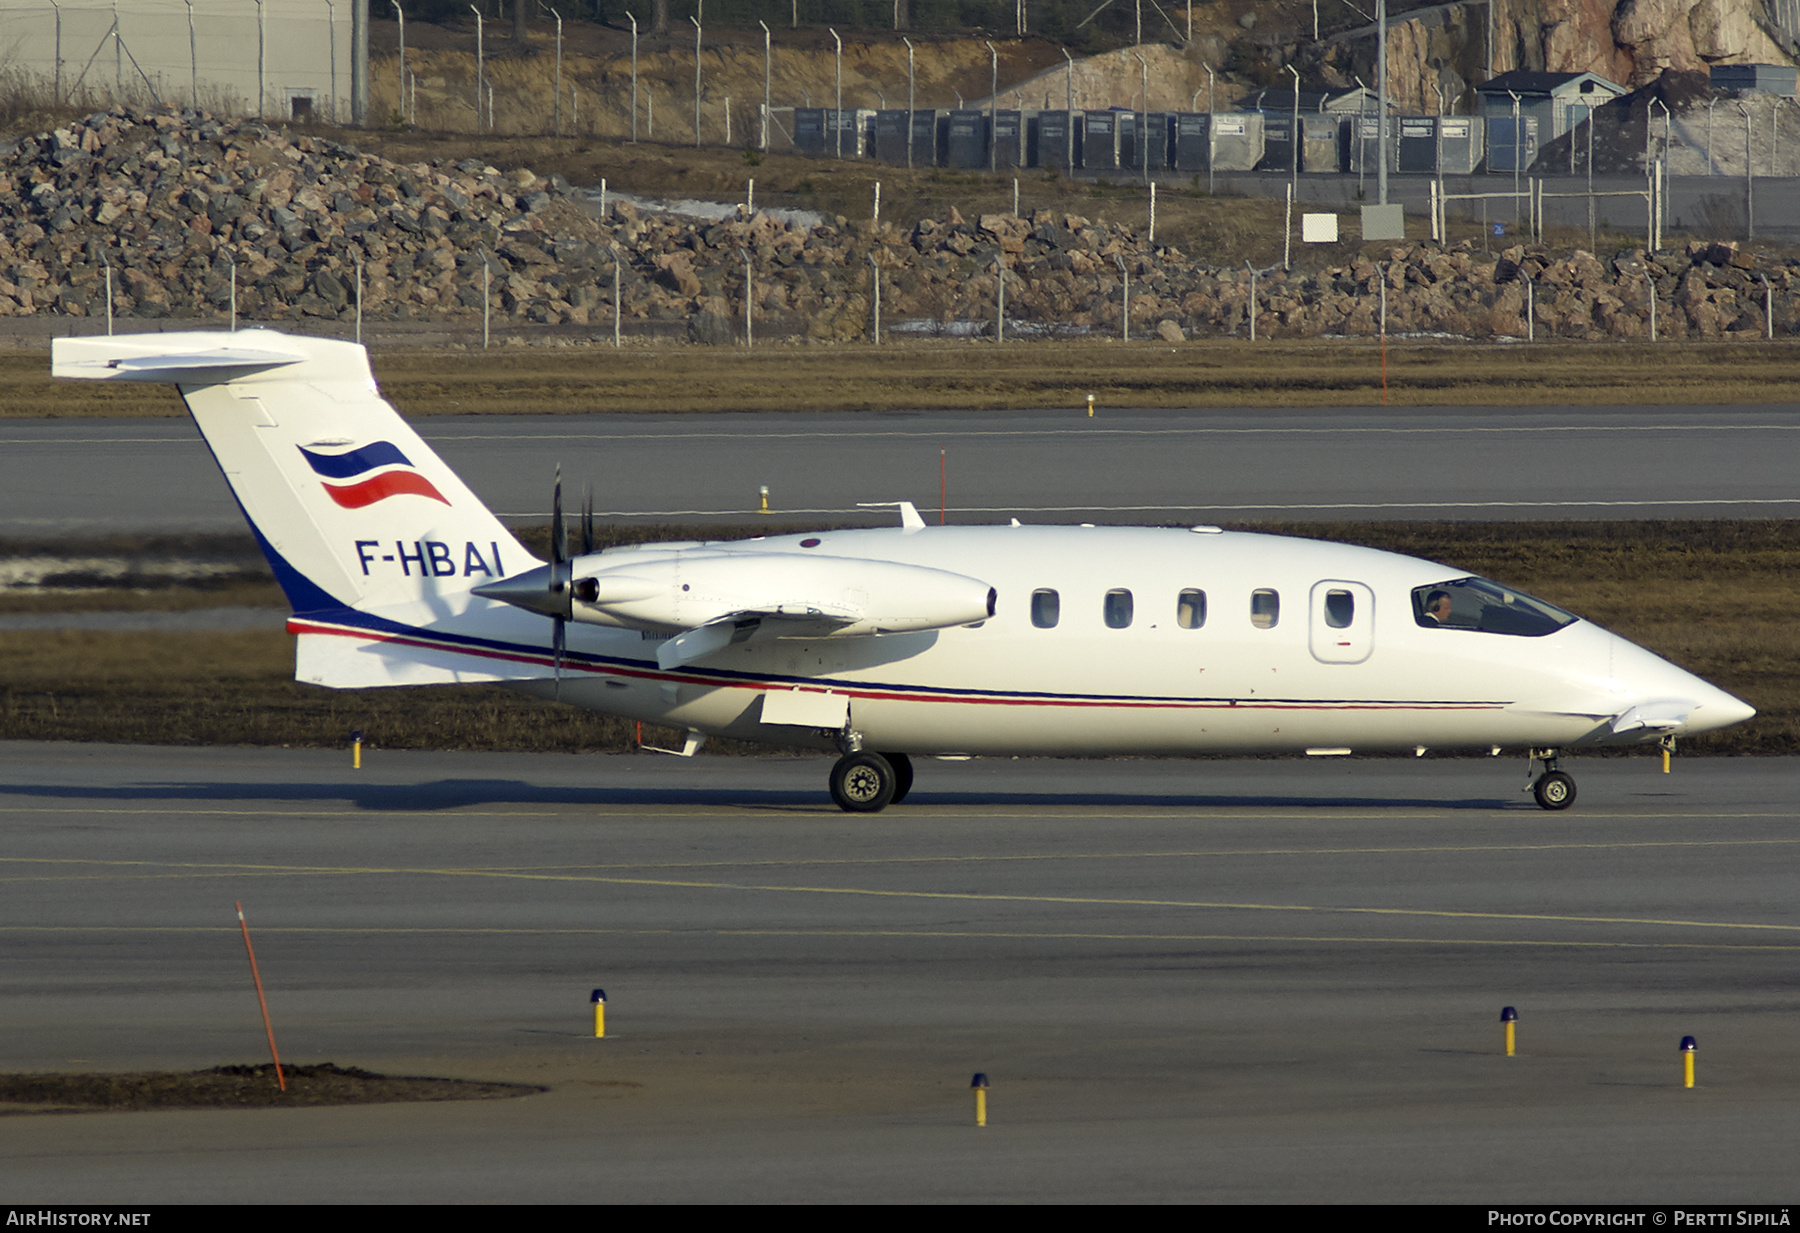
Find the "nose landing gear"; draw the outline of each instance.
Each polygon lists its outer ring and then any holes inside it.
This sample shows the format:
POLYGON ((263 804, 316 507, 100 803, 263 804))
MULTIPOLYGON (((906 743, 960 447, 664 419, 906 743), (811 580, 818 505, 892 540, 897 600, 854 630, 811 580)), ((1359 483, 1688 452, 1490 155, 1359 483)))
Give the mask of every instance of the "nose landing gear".
POLYGON ((1530 783, 1530 788, 1538 805, 1545 810, 1558 811, 1569 808, 1575 801, 1577 793, 1574 779, 1559 769, 1559 750, 1554 748, 1529 750, 1529 765, 1533 767, 1541 761, 1545 772, 1530 783))

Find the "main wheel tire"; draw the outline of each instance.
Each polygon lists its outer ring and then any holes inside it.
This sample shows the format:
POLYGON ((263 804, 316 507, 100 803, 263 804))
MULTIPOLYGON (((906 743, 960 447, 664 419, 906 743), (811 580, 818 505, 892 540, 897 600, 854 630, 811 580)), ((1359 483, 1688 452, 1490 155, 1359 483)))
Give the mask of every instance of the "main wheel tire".
POLYGON ((896 782, 895 790, 889 803, 897 805, 904 801, 912 788, 914 780, 914 769, 909 756, 903 753, 885 752, 880 755, 887 760, 894 770, 896 782))
POLYGON ((1542 809, 1555 811, 1567 809, 1574 803, 1577 794, 1575 782, 1568 774, 1554 770, 1543 775, 1533 785, 1534 798, 1542 809))
POLYGON ((884 808, 893 800, 897 785, 897 775, 892 765, 878 753, 864 751, 843 756, 833 767, 830 776, 830 789, 833 800, 842 809, 849 812, 876 812, 884 808))

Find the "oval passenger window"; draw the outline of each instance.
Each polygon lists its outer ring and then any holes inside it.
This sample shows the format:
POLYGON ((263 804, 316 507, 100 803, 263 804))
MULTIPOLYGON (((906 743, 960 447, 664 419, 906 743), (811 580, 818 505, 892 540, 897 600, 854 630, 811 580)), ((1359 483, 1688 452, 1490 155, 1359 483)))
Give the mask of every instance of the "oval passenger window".
POLYGON ((1204 626, 1206 618, 1206 596, 1204 591, 1196 589, 1184 589, 1178 594, 1177 619, 1179 628, 1188 629, 1197 629, 1204 626))
POLYGON ((1262 629, 1275 628, 1279 619, 1279 593, 1272 589, 1263 588, 1253 591, 1251 606, 1251 618, 1253 626, 1262 629))
POLYGON ((1104 622, 1109 628, 1122 629, 1130 626, 1133 619, 1133 594, 1127 589, 1117 588, 1108 591, 1105 596, 1104 607, 1104 622))

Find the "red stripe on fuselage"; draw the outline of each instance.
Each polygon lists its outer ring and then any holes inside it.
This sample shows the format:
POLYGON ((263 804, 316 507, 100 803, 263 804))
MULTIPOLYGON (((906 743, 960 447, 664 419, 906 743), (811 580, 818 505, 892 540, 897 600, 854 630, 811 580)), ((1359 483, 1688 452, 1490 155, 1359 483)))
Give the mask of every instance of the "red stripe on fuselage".
POLYGON ((392 496, 408 494, 431 498, 449 506, 448 500, 424 477, 412 471, 398 470, 385 473, 354 484, 340 486, 328 484, 322 485, 333 501, 343 508, 359 509, 392 496))
MULTIPOLYGON (((1214 699, 1150 699, 1035 696, 1015 697, 935 693, 927 686, 914 693, 886 688, 847 688, 834 684, 828 691, 859 699, 1027 707, 1206 710, 1431 712, 1504 710, 1506 702, 1416 702, 1369 700, 1317 702, 1214 699)), ((287 624, 287 633, 347 637, 502 661, 552 667, 555 661, 549 653, 528 651, 511 652, 444 643, 423 637, 312 623, 294 616, 287 624)), ((602 667, 564 660, 563 672, 613 676, 665 683, 756 690, 790 689, 792 682, 720 679, 696 675, 611 665, 602 667)))

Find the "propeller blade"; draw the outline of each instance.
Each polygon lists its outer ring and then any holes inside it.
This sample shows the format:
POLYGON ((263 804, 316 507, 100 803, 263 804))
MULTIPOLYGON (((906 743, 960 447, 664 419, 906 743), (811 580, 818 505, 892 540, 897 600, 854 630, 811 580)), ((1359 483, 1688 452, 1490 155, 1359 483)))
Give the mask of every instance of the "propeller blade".
POLYGON ((586 488, 582 520, 582 549, 584 555, 594 552, 595 538, 592 485, 586 488))
MULTIPOLYGON (((552 564, 560 564, 568 559, 567 542, 567 530, 564 522, 562 502, 562 477, 559 463, 557 468, 553 490, 552 529, 551 530, 551 556, 552 564)), ((556 580, 553 574, 553 585, 556 580)))
POLYGON ((560 617, 555 617, 553 624, 554 697, 560 701, 560 684, 565 645, 565 620, 560 617))

